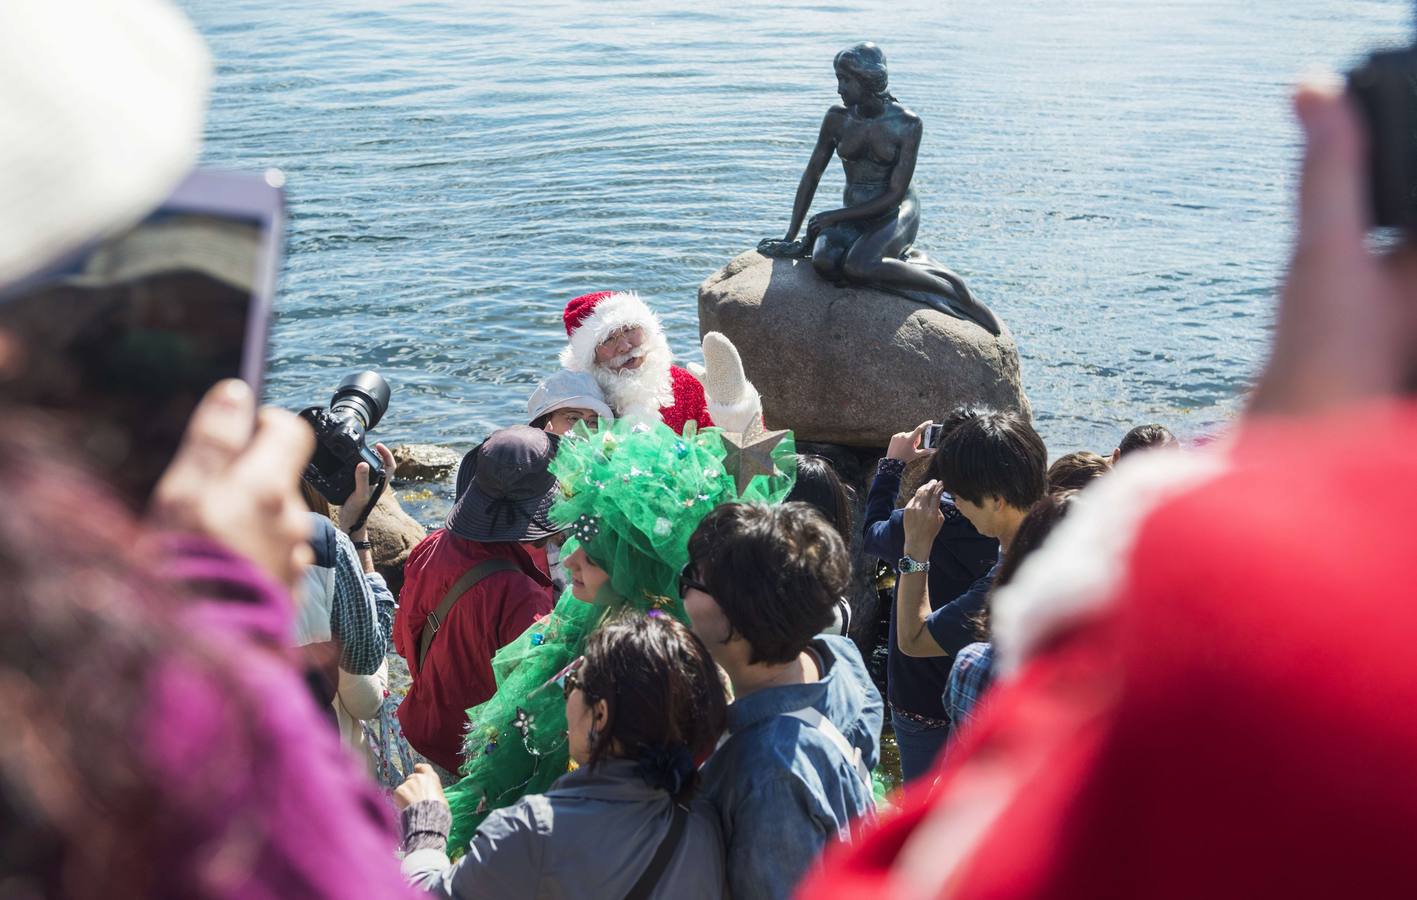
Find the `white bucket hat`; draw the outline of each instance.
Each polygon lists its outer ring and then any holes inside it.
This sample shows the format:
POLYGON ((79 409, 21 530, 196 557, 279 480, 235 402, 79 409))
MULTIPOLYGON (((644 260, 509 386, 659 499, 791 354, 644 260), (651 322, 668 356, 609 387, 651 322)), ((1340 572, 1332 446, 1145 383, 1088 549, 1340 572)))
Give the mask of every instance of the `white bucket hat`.
POLYGON ((158 205, 195 165, 200 147, 211 66, 206 46, 185 16, 165 0, 5 0, 0 3, 0 221, 0 287, 9 284, 97 238, 133 224, 158 205))
POLYGON ((559 409, 574 408, 594 410, 606 425, 614 420, 614 415, 605 400, 601 389, 594 376, 587 372, 560 370, 540 383, 529 399, 527 407, 529 422, 559 409))

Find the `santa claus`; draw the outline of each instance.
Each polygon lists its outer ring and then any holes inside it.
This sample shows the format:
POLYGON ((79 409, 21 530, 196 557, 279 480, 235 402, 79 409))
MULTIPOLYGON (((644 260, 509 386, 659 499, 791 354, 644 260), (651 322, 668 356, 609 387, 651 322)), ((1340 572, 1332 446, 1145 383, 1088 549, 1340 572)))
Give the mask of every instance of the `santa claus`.
POLYGON ((635 293, 603 291, 576 297, 566 305, 563 318, 569 340, 559 361, 565 369, 590 373, 596 380, 617 417, 637 416, 661 420, 679 433, 690 420, 702 428, 716 424, 730 431, 747 431, 762 414, 758 393, 746 379, 736 350, 723 334, 711 333, 704 338, 706 370, 703 383, 693 372, 672 364, 672 356, 658 318, 635 293))

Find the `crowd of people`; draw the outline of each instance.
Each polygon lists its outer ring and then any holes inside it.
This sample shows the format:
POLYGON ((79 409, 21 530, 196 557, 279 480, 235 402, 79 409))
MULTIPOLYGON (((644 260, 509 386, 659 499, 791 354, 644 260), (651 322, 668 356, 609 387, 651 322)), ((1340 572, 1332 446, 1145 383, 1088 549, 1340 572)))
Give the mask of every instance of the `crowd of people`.
MULTIPOLYGON (((1409 647, 1417 632, 1406 566, 1417 546, 1404 514, 1416 500, 1417 270, 1406 246, 1381 255, 1368 244, 1362 128, 1341 92, 1314 84, 1297 95, 1306 138, 1297 249, 1281 298, 1273 354, 1242 418, 1205 446, 1185 448, 1160 424, 1133 427, 1109 454, 1075 450, 1053 459, 1029 419, 1015 411, 942 405, 936 421, 902 424, 877 465, 858 516, 850 488, 824 458, 797 454, 790 432, 774 430, 730 340, 707 334, 701 370, 678 368, 656 314, 633 292, 587 293, 565 305, 566 349, 528 400, 526 420, 495 431, 463 458, 447 522, 411 552, 397 601, 375 568, 362 513, 378 495, 365 462, 340 513, 300 484, 314 438, 297 416, 263 408, 243 381, 221 381, 202 399, 145 510, 132 511, 25 398, 6 398, 0 518, 0 897, 672 897, 1404 895, 1417 881, 1405 844, 1417 819, 1409 772, 1417 737, 1409 647), (883 699, 853 638, 853 540, 895 570, 883 699), (389 647, 406 661, 412 682, 395 715, 417 762, 379 790, 356 722, 384 712, 389 647), (887 726, 899 747, 904 789, 885 798, 877 771, 887 726)), ((0 12, 0 46, 45 48, 46 80, 0 53, 0 90, 27 140, 0 143, 0 298, 68 252, 149 212, 198 157, 190 128, 136 129, 153 111, 133 86, 202 95, 204 54, 191 26, 159 0, 85 7, 108 41, 65 53, 60 18, 0 12), (72 188, 117 151, 142 171, 72 188), (14 209, 47 210, 52 199, 63 213, 10 222, 14 209), (87 92, 95 92, 115 115, 95 123, 87 92), (109 80, 76 77, 104 64, 109 80)), ((24 333, 0 328, 0 376, 28 366, 24 333)))

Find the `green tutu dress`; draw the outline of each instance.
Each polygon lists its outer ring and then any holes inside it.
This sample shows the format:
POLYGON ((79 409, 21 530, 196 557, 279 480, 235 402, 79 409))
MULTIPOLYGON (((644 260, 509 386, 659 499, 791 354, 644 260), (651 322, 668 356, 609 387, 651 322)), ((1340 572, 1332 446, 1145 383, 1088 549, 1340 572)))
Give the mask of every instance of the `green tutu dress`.
POLYGON ((498 691, 486 702, 470 710, 461 780, 446 792, 455 819, 448 848, 461 853, 486 815, 529 794, 541 793, 569 769, 564 699, 553 679, 581 654, 586 637, 611 613, 627 607, 647 612, 655 610, 687 622, 676 580, 688 561, 687 540, 701 521, 715 506, 738 500, 779 503, 791 489, 795 475, 794 445, 789 433, 771 448, 771 464, 755 466, 773 471, 748 478, 739 471, 738 457, 715 428, 698 431, 691 422, 680 436, 664 425, 625 420, 591 434, 579 425, 577 433, 562 440, 551 467, 566 495, 550 510, 553 521, 568 527, 572 535, 563 549, 563 559, 579 548, 610 577, 593 602, 578 601, 567 588, 551 613, 497 653, 492 663, 498 691))

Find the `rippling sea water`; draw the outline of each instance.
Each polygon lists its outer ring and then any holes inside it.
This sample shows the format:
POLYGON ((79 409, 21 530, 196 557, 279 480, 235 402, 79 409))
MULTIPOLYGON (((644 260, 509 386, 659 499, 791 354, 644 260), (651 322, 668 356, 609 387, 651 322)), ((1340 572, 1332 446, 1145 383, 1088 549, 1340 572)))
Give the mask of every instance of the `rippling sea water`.
MULTIPOLYGON (((287 173, 292 228, 271 346, 270 399, 293 408, 324 400, 345 371, 376 367, 394 384, 394 401, 380 436, 469 446, 495 427, 520 421, 533 384, 556 366, 564 301, 594 288, 638 289, 662 314, 680 359, 697 359, 696 285, 735 254, 785 229, 795 188, 824 111, 835 99, 831 57, 844 45, 870 38, 887 50, 894 92, 927 126, 916 178, 924 215, 919 245, 957 269, 1014 330, 1038 425, 1054 455, 1083 447, 1108 453, 1131 423, 1157 420, 1192 438, 1230 417, 1265 353, 1275 290, 1292 232, 1291 196, 1299 143, 1286 98, 1298 74, 1312 66, 1347 67, 1370 45, 1406 39, 1410 5, 1369 0, 1116 0, 856 3, 827 0, 667 3, 609 0, 469 2, 190 0, 184 4, 211 44, 218 66, 207 130, 206 163, 245 168, 279 167, 287 173)), ((818 210, 839 200, 840 172, 834 168, 820 188, 818 210)))

